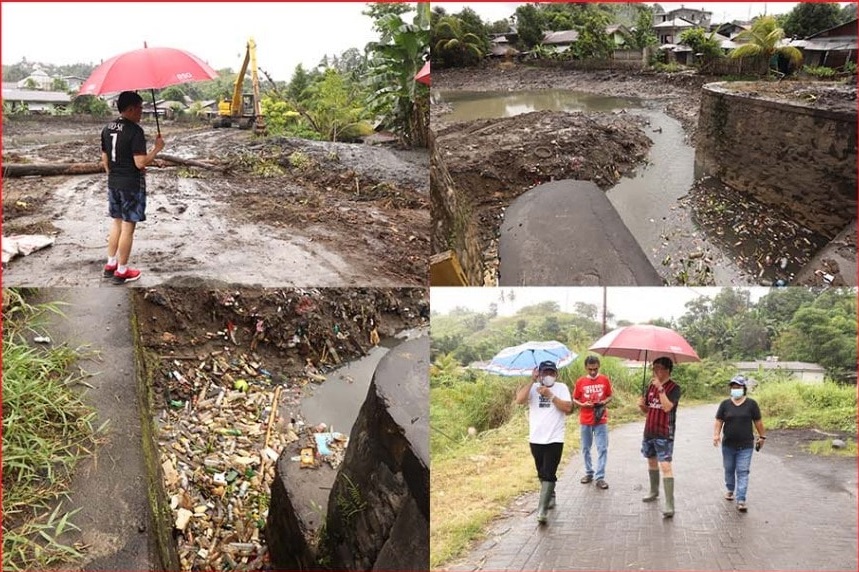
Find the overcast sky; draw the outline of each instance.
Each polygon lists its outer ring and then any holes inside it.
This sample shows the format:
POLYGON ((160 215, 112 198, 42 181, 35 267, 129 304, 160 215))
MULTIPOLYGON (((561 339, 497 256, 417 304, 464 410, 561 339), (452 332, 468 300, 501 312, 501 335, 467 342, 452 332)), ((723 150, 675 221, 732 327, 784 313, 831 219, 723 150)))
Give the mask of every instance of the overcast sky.
MULTIPOLYGON (((563 311, 572 313, 577 301, 597 305, 601 311, 603 303, 603 289, 598 287, 575 287, 565 288, 543 287, 515 288, 443 288, 433 287, 430 294, 431 311, 446 314, 457 306, 485 312, 491 303, 497 303, 499 314, 507 316, 515 314, 522 307, 546 301, 557 301, 563 311), (515 302, 511 305, 507 294, 511 290, 515 290, 515 302), (502 304, 499 297, 503 289, 507 302, 502 304)), ((686 313, 685 304, 699 296, 714 297, 722 288, 652 287, 606 288, 606 301, 609 312, 615 314, 615 320, 627 320, 634 323, 644 323, 652 319, 661 318, 668 320, 676 320, 686 313)), ((751 301, 756 302, 771 289, 761 288, 742 288, 751 292, 751 301)))
MULTIPOLYGON (((691 8, 704 9, 713 13, 712 22, 717 23, 735 20, 746 20, 763 13, 772 14, 779 14, 789 12, 798 2, 698 2, 690 1, 688 2, 659 2, 666 12, 684 6, 691 8)), ((446 2, 435 2, 431 4, 444 6, 448 13, 458 13, 464 6, 469 6, 479 14, 484 21, 492 22, 510 17, 519 5, 524 4, 519 2, 476 2, 468 3, 446 2)))
POLYGON ((216 69, 229 68, 238 71, 244 57, 247 40, 252 36, 257 44, 258 64, 276 80, 289 80, 296 65, 302 63, 306 69, 315 67, 325 55, 339 54, 353 46, 362 52, 367 42, 379 40, 372 28, 372 20, 360 13, 367 7, 364 2, 300 3, 30 3, 8 2, 4 0, 1 7, 2 63, 8 65, 19 63, 24 56, 29 61, 55 64, 98 63, 120 53, 143 47, 144 41, 151 47, 159 46, 180 48, 195 54, 216 69))

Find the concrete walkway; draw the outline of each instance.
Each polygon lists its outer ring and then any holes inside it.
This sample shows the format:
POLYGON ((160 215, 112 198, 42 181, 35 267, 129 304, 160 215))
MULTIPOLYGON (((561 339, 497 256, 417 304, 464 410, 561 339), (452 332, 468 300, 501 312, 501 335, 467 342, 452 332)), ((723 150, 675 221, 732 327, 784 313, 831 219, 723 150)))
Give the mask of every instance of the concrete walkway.
POLYGON ((663 281, 603 191, 590 181, 560 180, 539 185, 517 198, 507 210, 501 227, 499 243, 499 286, 661 286, 663 281))
POLYGON ((663 520, 659 503, 641 503, 647 484, 646 462, 639 454, 643 422, 624 425, 611 431, 607 472, 608 491, 578 483, 583 473, 580 454, 567 466, 557 486, 558 507, 551 512, 548 525, 540 528, 535 521, 536 495, 523 496, 491 529, 487 538, 462 560, 449 565, 448 570, 857 570, 857 512, 855 459, 813 459, 804 466, 767 448, 753 457, 746 515, 738 512, 734 504, 723 499, 724 486, 720 451, 711 444, 715 405, 678 409, 677 440, 675 444, 676 513, 673 519, 663 520))
POLYGON ((94 388, 85 390, 83 400, 97 410, 96 427, 108 420, 105 441, 96 448, 94 456, 80 464, 72 481, 69 494, 71 503, 64 504, 65 509, 81 509, 72 520, 82 531, 69 533, 64 542, 79 541, 88 546, 85 561, 78 566, 79 570, 159 570, 150 538, 150 512, 144 463, 130 312, 130 291, 122 287, 111 288, 43 289, 40 294, 44 301, 61 301, 67 304, 59 308, 66 316, 53 318, 49 331, 55 346, 64 343, 73 348, 85 346, 85 351, 98 352, 93 358, 77 362, 83 371, 93 376, 85 380, 94 388))

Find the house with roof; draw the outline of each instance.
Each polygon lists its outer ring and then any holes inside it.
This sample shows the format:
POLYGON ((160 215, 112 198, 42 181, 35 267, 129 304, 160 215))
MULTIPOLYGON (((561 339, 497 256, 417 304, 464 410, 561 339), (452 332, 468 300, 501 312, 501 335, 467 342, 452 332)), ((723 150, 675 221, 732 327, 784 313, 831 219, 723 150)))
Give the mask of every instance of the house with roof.
POLYGON ((825 30, 801 40, 794 40, 789 43, 803 52, 804 65, 811 66, 825 66, 831 68, 841 68, 848 62, 857 63, 857 26, 858 19, 853 20, 835 27, 825 30))
POLYGON ((736 362, 734 365, 737 369, 739 373, 753 379, 755 374, 759 374, 766 371, 779 371, 787 373, 792 378, 798 381, 810 384, 823 384, 825 376, 825 369, 818 364, 794 361, 781 361, 776 357, 772 356, 764 360, 736 362))
POLYGON ((70 94, 63 92, 23 89, 18 88, 16 83, 3 83, 2 87, 2 99, 4 106, 8 106, 9 110, 13 112, 27 110, 31 113, 50 113, 56 110, 65 110, 71 103, 70 94))
POLYGON ((711 32, 715 32, 721 36, 724 36, 732 40, 738 35, 744 31, 751 29, 750 23, 738 21, 729 22, 720 24, 713 24, 709 27, 711 32))
MULTIPOLYGON (((541 44, 557 53, 563 53, 568 51, 579 38, 579 32, 576 30, 563 30, 559 31, 551 31, 545 32, 541 44)), ((605 30, 607 35, 612 39, 616 50, 625 46, 631 34, 628 28, 621 24, 608 25, 605 30)))
POLYGON ((694 23, 685 20, 681 18, 676 18, 659 23, 653 26, 653 30, 661 45, 675 45, 679 44, 679 39, 682 32, 697 27, 694 23))
POLYGON ((30 75, 23 79, 18 81, 16 85, 18 89, 27 90, 41 90, 50 91, 53 86, 54 78, 49 75, 40 67, 37 64, 30 75))
POLYGON ((560 31, 551 31, 545 32, 541 44, 556 53, 563 53, 569 50, 578 39, 580 33, 576 30, 564 30, 560 31))
POLYGON ((699 10, 692 8, 687 8, 683 5, 679 8, 666 12, 659 4, 655 4, 652 8, 653 14, 653 26, 654 28, 659 24, 672 21, 677 19, 681 19, 696 26, 709 29, 712 17, 712 13, 703 9, 699 10))
POLYGON ((490 57, 513 57, 519 54, 519 52, 513 45, 510 39, 507 35, 497 35, 490 39, 490 49, 487 55, 490 57))

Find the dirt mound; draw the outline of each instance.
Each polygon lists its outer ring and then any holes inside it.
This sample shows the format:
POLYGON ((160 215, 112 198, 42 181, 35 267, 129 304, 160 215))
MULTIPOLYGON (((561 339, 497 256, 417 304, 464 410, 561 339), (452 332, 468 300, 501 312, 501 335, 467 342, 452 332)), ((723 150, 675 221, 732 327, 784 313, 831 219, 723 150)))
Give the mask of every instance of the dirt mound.
POLYGON ((620 178, 644 159, 652 142, 641 129, 644 119, 630 114, 591 114, 548 111, 539 111, 506 118, 478 120, 453 124, 440 130, 436 137, 436 143, 454 182, 474 202, 486 267, 491 269, 497 266, 497 248, 495 244, 504 210, 516 198, 529 189, 544 182, 561 179, 590 180, 605 190, 616 184, 620 178))
POLYGON ((365 355, 374 329, 381 338, 423 323, 430 314, 425 289, 239 289, 193 289, 160 287, 144 291, 135 290, 134 301, 141 342, 148 350, 165 359, 158 394, 170 394, 172 400, 190 398, 193 389, 171 375, 170 360, 202 361, 214 351, 230 356, 246 352, 260 365, 247 381, 269 384, 274 382, 303 385, 309 360, 317 372, 324 372, 345 361, 365 355))
POLYGON ((782 82, 733 82, 724 87, 730 91, 743 94, 750 97, 793 103, 839 112, 856 114, 857 90, 855 83, 852 84, 829 82, 784 81, 782 82))
POLYGON ((523 191, 542 182, 559 179, 591 180, 604 189, 613 186, 621 176, 644 158, 651 144, 650 140, 639 127, 638 119, 622 115, 569 113, 565 112, 540 111, 507 118, 478 120, 455 125, 439 131, 436 142, 442 149, 447 166, 456 182, 474 196, 491 193, 517 196, 523 191))

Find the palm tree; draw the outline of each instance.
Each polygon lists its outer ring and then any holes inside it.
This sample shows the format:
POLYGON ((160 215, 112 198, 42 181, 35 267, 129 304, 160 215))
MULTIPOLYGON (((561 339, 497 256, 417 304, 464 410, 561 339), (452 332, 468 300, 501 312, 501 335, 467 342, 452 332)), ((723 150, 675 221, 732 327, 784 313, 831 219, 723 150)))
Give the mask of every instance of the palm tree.
POLYGON ((483 58, 483 53, 480 47, 482 43, 481 38, 473 33, 465 33, 462 28, 462 22, 455 15, 441 17, 437 22, 435 33, 439 37, 434 46, 448 65, 459 66, 467 65, 483 58))
POLYGON ((751 29, 741 32, 734 40, 739 43, 748 42, 732 51, 730 57, 735 59, 746 57, 759 57, 763 63, 761 65, 763 74, 768 72, 772 56, 777 54, 786 58, 794 65, 798 67, 802 64, 803 57, 801 51, 791 46, 780 46, 779 44, 785 36, 784 30, 778 24, 774 16, 761 16, 753 23, 751 29))

